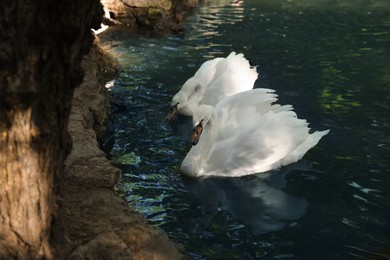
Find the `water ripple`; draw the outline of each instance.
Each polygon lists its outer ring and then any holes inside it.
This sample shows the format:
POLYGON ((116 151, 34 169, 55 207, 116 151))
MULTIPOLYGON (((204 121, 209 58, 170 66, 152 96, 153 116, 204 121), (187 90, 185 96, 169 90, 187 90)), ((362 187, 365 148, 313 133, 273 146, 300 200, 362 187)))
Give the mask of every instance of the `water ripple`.
POLYGON ((113 114, 113 146, 109 157, 122 159, 117 164, 123 171, 123 178, 116 188, 118 193, 153 223, 164 229, 172 239, 183 244, 193 259, 218 259, 226 255, 234 259, 284 258, 291 259, 327 259, 372 258, 386 255, 384 249, 388 238, 390 205, 388 157, 390 144, 388 136, 390 126, 388 122, 389 96, 385 95, 388 84, 388 44, 389 40, 388 5, 383 1, 321 0, 317 1, 261 0, 233 1, 214 1, 194 11, 194 16, 188 19, 187 34, 155 37, 133 35, 115 47, 123 69, 111 90, 113 114), (261 176, 233 179, 186 180, 179 174, 179 165, 190 147, 191 119, 179 117, 172 126, 164 122, 171 98, 205 60, 226 55, 233 50, 241 52, 259 67, 260 77, 255 86, 276 89, 282 103, 292 103, 299 115, 311 122, 313 129, 332 128, 329 136, 306 155, 313 167, 288 169, 271 175, 269 179, 261 176))

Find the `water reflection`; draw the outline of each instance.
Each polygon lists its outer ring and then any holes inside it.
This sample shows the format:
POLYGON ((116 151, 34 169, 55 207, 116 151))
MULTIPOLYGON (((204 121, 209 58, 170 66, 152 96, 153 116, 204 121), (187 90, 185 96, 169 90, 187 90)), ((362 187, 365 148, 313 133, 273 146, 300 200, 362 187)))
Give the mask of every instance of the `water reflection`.
MULTIPOLYGON (((244 15, 244 0, 220 0, 218 1, 212 1, 213 5, 208 6, 207 15, 200 15, 197 23, 193 24, 191 30, 195 30, 197 32, 196 36, 200 38, 204 44, 207 39, 215 37, 223 36, 221 31, 217 29, 219 26, 229 24, 233 25, 244 20, 245 16, 244 15)), ((193 47, 196 49, 203 49, 205 46, 199 42, 200 44, 193 47)), ((225 46, 229 46, 228 44, 225 46)))
POLYGON ((308 203, 304 198, 293 196, 282 190, 287 184, 286 176, 293 170, 297 170, 312 171, 311 164, 307 161, 303 160, 294 164, 284 167, 277 171, 238 178, 232 178, 212 177, 200 179, 191 179, 183 177, 183 183, 190 193, 197 197, 201 202, 201 209, 193 213, 197 216, 191 220, 190 230, 194 233, 200 233, 212 223, 214 217, 221 211, 229 214, 233 217, 242 221, 252 230, 253 234, 258 235, 264 234, 273 231, 281 230, 290 221, 297 220, 305 214, 308 203))

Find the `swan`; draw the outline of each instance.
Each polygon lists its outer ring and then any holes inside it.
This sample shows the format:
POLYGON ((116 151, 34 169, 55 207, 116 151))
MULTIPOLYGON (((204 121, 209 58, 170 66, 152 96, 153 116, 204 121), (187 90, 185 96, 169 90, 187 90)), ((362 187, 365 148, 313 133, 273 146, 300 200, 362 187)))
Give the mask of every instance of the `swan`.
MULTIPOLYGON (((103 32, 109 28, 109 26, 104 24, 105 23, 101 23, 101 25, 99 29, 95 30, 96 29, 90 29, 95 33, 93 34, 97 35, 103 32)), ((110 13, 108 9, 104 7, 103 8, 104 12, 104 16, 103 17, 109 20, 111 20, 110 13)))
POLYGON ((250 62, 246 59, 242 53, 231 52, 226 58, 217 58, 204 62, 195 74, 185 82, 179 92, 174 95, 171 102, 171 109, 167 116, 167 120, 171 120, 176 113, 188 116, 192 116, 195 112, 200 104, 204 104, 214 106, 225 97, 247 90, 252 89, 258 76, 257 70, 255 66, 251 66, 250 62))
POLYGON ((193 145, 181 164, 181 172, 185 175, 192 177, 215 176, 225 176, 236 177, 273 170, 300 160, 308 150, 315 146, 324 135, 328 134, 329 130, 315 132, 310 134, 307 121, 298 118, 291 105, 282 105, 276 104, 277 96, 272 89, 251 89, 225 98, 214 107, 207 105, 200 105, 193 117, 193 145))

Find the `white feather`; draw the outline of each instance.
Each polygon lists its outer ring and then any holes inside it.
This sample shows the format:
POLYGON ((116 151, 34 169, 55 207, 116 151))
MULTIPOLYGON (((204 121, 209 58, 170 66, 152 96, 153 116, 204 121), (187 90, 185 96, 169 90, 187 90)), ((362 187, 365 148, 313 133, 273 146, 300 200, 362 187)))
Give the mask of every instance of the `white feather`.
POLYGON ((193 115, 201 103, 214 106, 225 97, 241 92, 252 89, 257 78, 258 74, 255 67, 252 67, 243 54, 236 54, 234 51, 225 58, 217 58, 204 62, 195 74, 185 82, 179 92, 172 98, 171 105, 173 106, 178 104, 177 109, 178 113, 189 116, 193 115))
POLYGON ((330 131, 328 130, 317 132, 310 134, 306 120, 298 118, 291 105, 282 106, 275 104, 277 97, 272 90, 264 89, 255 89, 236 94, 225 98, 214 107, 201 104, 193 118, 194 126, 203 119, 203 131, 197 145, 193 146, 183 161, 181 167, 183 174, 195 177, 210 176, 240 176, 273 170, 295 162, 302 158, 307 151, 317 144, 320 139, 330 131))

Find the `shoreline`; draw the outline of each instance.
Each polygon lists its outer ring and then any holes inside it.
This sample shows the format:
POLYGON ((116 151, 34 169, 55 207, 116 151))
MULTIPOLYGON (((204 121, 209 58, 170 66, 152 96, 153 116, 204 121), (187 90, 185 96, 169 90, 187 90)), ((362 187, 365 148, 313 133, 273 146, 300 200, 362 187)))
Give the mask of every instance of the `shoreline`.
POLYGON ((99 146, 97 132, 101 134, 107 120, 109 92, 105 87, 106 82, 113 79, 118 70, 118 64, 110 54, 102 50, 99 44, 94 44, 89 53, 83 58, 82 65, 85 72, 83 83, 75 89, 68 129, 73 141, 73 147, 64 164, 64 171, 61 176, 57 176, 56 189, 58 213, 53 220, 52 243, 61 259, 183 259, 187 259, 183 248, 169 239, 165 233, 160 228, 150 225, 145 218, 133 209, 118 195, 114 192, 113 187, 120 179, 121 173, 119 169, 113 166, 99 146))
POLYGON ((64 163, 64 170, 61 176, 56 176, 55 185, 56 202, 57 206, 53 220, 51 242, 56 258, 67 259, 157 259, 165 260, 178 259, 190 259, 181 245, 171 241, 161 228, 150 225, 142 215, 132 208, 114 191, 114 187, 121 178, 121 170, 112 165, 99 143, 102 139, 107 130, 109 113, 109 92, 105 84, 114 79, 120 69, 119 61, 111 50, 113 42, 110 36, 128 31, 134 33, 139 32, 157 35, 166 34, 182 33, 186 30, 183 21, 183 17, 188 15, 190 11, 204 1, 198 0, 172 0, 172 8, 166 9, 160 7, 156 9, 153 5, 160 4, 158 0, 151 1, 149 6, 129 6, 120 0, 101 0, 105 10, 110 14, 103 20, 111 27, 99 37, 95 37, 95 41, 88 54, 84 56, 81 65, 85 73, 82 84, 75 89, 72 101, 72 106, 68 124, 68 130, 72 140, 72 149, 64 163))

